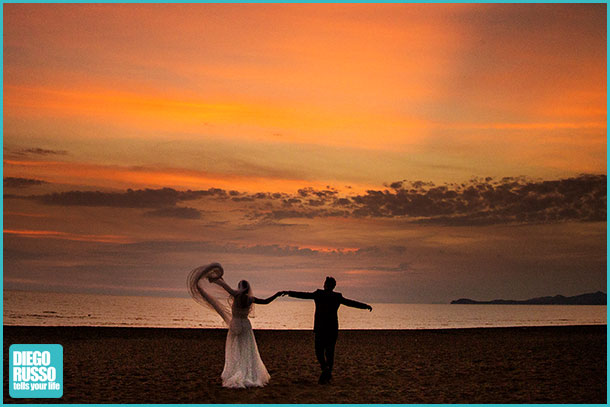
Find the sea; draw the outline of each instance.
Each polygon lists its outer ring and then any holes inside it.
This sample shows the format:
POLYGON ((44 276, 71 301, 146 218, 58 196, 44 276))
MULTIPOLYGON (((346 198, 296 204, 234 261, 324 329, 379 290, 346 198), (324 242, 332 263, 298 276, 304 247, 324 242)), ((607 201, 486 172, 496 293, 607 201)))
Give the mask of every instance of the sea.
MULTIPOLYGON (((211 309, 200 305, 189 298, 177 298, 56 293, 44 292, 4 291, 3 304, 3 324, 11 326, 82 326, 183 328, 225 328, 222 319, 211 309)), ((607 306, 486 305, 422 304, 372 304, 373 312, 341 306, 339 310, 340 329, 431 329, 582 325, 605 325, 607 320, 607 306)), ((314 309, 313 301, 281 298, 268 305, 256 305, 251 315, 251 321, 254 329, 297 330, 312 330, 314 309)))

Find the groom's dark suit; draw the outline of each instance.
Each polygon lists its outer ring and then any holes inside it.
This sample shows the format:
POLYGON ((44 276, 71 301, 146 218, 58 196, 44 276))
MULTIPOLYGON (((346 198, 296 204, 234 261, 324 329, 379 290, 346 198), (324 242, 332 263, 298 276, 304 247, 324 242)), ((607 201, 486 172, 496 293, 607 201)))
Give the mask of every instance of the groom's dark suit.
POLYGON ((322 370, 332 371, 334 359, 334 351, 338 333, 338 317, 337 312, 340 305, 363 309, 370 309, 369 305, 356 301, 344 298, 341 293, 335 292, 331 290, 323 290, 319 289, 311 293, 306 292, 288 291, 288 296, 303 299, 313 299, 316 305, 315 310, 314 328, 315 336, 315 346, 316 356, 320 364, 322 370))

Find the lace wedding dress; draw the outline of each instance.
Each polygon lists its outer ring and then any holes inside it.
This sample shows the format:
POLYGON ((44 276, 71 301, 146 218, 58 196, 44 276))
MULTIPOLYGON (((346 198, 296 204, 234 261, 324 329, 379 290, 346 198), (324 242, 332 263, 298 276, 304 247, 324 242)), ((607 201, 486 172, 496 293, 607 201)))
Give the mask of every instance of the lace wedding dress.
POLYGON ((271 377, 261 359, 250 321, 248 317, 251 306, 243 308, 237 306, 236 302, 219 286, 210 282, 210 279, 214 280, 222 276, 224 272, 219 263, 213 263, 206 266, 199 267, 191 272, 187 281, 190 294, 196 301, 213 309, 221 316, 229 328, 225 348, 225 362, 223 371, 221 375, 223 387, 233 388, 260 387, 265 386, 271 377))

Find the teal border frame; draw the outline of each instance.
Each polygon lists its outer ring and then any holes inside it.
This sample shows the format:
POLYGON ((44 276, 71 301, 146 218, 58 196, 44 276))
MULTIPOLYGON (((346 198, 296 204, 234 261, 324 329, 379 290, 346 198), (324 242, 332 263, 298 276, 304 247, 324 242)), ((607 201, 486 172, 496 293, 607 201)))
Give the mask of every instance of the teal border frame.
MULTIPOLYGON (((460 0, 454 1, 432 0, 411 1, 389 0, 376 1, 372 0, 338 1, 324 1, 306 0, 300 1, 264 0, 244 0, 240 1, 224 0, 209 1, 185 0, 150 1, 136 0, 102 0, 98 1, 76 0, 57 1, 33 0, 2 0, 2 11, 0 15, 0 35, 3 40, 4 4, 88 4, 93 3, 108 4, 131 3, 162 3, 173 4, 186 3, 219 4, 260 4, 307 3, 311 4, 330 3, 356 4, 361 3, 380 3, 384 4, 399 3, 430 3, 434 4, 453 3, 472 3, 489 4, 493 3, 508 4, 555 4, 559 3, 572 4, 606 4, 607 35, 610 27, 608 20, 608 0, 603 1, 589 0, 574 1, 562 0, 524 0, 518 1, 504 0, 486 1, 476 0, 470 1, 460 0)), ((35 405, 71 406, 114 406, 135 405, 139 404, 76 404, 38 403, 35 405)), ((310 404, 310 406, 351 406, 355 407, 374 406, 384 406, 384 404, 310 404)), ((4 351, 2 357, 2 367, 0 371, 0 404, 4 398, 4 351)), ((0 89, 3 95, 3 52, 0 56, 0 71, 2 75, 0 82, 0 89)), ((299 404, 252 404, 252 406, 293 406, 299 404)), ((3 325, 0 325, 0 347, 4 348, 3 325)), ((409 404, 409 406, 444 406, 447 404, 409 404)), ((3 316, 3 277, 0 281, 0 288, 2 288, 2 301, 0 305, 0 310, 3 316)), ((608 240, 609 234, 606 226, 606 259, 610 246, 608 240)), ((512 407, 514 404, 482 404, 484 405, 512 407)), ((155 406, 180 406, 185 404, 155 404, 155 406)), ((544 404, 550 407, 572 405, 576 404, 544 404)), ((0 137, 3 145, 3 113, 0 121, 2 125, 2 132, 0 137)), ((2 257, 3 260, 3 233, 0 237, 2 257)), ((609 50, 608 41, 606 37, 607 46, 606 51, 606 66, 609 50)), ((606 135, 606 157, 608 149, 608 129, 606 135)), ((210 406, 215 404, 186 404, 197 406, 210 406)), ((606 374, 607 385, 607 403, 610 390, 606 374)), ((224 404, 228 406, 235 407, 242 406, 241 404, 224 404)), ((0 267, 0 276, 3 276, 3 261, 0 267)), ((606 357, 607 373, 610 372, 608 365, 608 353, 606 357)), ((3 165, 0 169, 0 175, 3 180, 3 165)), ((607 345, 610 331, 607 324, 607 345)), ((25 405, 19 402, 6 405, 25 405)), ((607 83, 610 77, 607 66, 607 83)), ((3 112, 3 96, 0 103, 3 112)), ((3 214, 3 199, 0 205, 3 214)), ((3 215, 0 221, 3 230, 3 215)), ((605 291, 608 292, 608 277, 605 291)), ((607 96, 606 111, 608 104, 608 94, 606 89, 607 96)), ((607 180, 607 190, 610 185, 610 181, 607 180)), ((606 272, 608 276, 608 261, 606 272)), ((600 407, 608 404, 598 404, 600 407)), ((2 162, 4 156, 2 148, 2 162)), ((607 214, 609 205, 607 200, 607 214)), ((390 404, 394 405, 406 405, 404 404, 390 404)), ((587 404, 592 406, 596 404, 587 404)))

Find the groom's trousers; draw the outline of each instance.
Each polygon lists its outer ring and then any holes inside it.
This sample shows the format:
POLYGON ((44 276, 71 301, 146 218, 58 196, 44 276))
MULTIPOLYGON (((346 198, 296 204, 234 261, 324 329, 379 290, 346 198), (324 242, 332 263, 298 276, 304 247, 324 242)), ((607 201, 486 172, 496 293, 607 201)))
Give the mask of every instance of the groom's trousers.
POLYGON ((332 371, 334 360, 334 352, 338 334, 338 330, 323 330, 315 333, 315 348, 316 356, 320 364, 322 370, 328 369, 328 370, 332 371))

